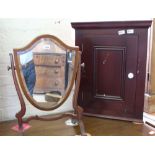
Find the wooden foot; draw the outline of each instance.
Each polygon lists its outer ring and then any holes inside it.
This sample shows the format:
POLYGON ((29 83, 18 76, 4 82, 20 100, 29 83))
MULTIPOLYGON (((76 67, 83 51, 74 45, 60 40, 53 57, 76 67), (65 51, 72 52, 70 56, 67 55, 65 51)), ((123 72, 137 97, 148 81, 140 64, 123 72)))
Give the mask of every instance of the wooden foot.
POLYGON ((11 129, 17 132, 23 132, 27 130, 31 127, 29 124, 25 123, 23 123, 21 127, 17 124, 18 125, 14 125, 11 129))

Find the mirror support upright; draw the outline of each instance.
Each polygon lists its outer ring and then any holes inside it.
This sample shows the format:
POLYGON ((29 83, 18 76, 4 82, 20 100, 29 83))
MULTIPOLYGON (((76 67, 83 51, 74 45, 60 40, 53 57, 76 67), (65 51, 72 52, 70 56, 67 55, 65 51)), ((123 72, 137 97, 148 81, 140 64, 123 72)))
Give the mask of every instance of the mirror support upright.
POLYGON ((16 73, 15 69, 16 71, 16 69, 14 65, 14 61, 13 54, 11 53, 9 53, 11 65, 11 66, 12 67, 8 66, 8 70, 12 69, 10 70, 12 70, 12 75, 16 91, 17 91, 17 93, 20 103, 21 109, 16 115, 16 117, 18 121, 19 130, 22 130, 23 126, 23 121, 22 117, 25 115, 26 109, 25 102, 22 95, 21 91, 18 84, 16 73))

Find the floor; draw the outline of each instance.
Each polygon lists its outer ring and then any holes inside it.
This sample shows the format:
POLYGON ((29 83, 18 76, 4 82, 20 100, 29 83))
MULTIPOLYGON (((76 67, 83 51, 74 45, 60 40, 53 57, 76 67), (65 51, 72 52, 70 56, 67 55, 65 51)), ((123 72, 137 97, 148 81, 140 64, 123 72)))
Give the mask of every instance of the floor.
MULTIPOLYGON (((130 122, 124 121, 115 120, 107 119, 92 117, 85 116, 83 119, 87 133, 91 134, 93 136, 140 136, 155 135, 155 129, 148 127, 147 125, 130 122)), ((31 128, 30 128, 22 134, 14 131, 11 129, 16 123, 17 125, 17 121, 13 121, 3 122, 0 123, 0 135, 3 136, 15 136, 19 135, 32 136, 71 136, 80 135, 79 127, 78 126, 74 127, 68 126, 64 122, 69 118, 67 118, 55 121, 42 122, 44 121, 38 121, 34 120, 30 122, 31 128)))

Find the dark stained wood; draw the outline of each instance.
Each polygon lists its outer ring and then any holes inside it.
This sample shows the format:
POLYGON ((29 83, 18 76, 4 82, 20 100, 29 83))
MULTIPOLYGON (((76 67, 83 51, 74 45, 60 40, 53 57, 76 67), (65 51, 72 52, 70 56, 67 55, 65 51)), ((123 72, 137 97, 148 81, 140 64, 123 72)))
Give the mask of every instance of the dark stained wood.
POLYGON ((148 20, 146 21, 124 21, 126 22, 122 21, 119 21, 115 22, 117 21, 105 22, 82 22, 72 23, 72 27, 76 29, 99 29, 99 28, 103 29, 108 28, 106 29, 113 28, 125 28, 123 27, 128 28, 147 28, 151 26, 152 22, 152 20, 148 20))
POLYGON ((146 68, 147 46, 147 37, 148 29, 153 21, 128 21, 126 22, 94 22, 76 23, 72 23, 72 27, 76 29, 76 45, 79 46, 82 51, 82 63, 86 64, 82 70, 80 90, 78 99, 80 104, 84 109, 84 112, 91 115, 100 116, 115 117, 119 119, 131 120, 135 119, 138 120, 142 120, 143 109, 144 105, 144 92, 145 82, 146 68), (134 77, 131 79, 127 78, 129 73, 133 73, 134 77), (127 31, 131 29, 135 31, 131 34, 127 34, 127 31), (120 30, 123 30, 125 34, 118 35, 120 30))

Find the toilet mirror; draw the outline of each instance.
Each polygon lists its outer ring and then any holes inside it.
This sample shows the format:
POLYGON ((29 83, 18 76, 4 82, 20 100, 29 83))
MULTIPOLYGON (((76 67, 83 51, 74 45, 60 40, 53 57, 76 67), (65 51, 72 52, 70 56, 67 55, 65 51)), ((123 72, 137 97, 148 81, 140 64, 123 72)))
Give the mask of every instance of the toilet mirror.
POLYGON ((21 88, 24 94, 29 101, 33 105, 39 109, 44 110, 52 110, 57 108, 65 102, 74 86, 74 83, 78 68, 79 56, 79 49, 76 47, 71 47, 65 44, 60 40, 56 37, 51 35, 43 35, 36 38, 30 43, 26 46, 22 48, 13 50, 14 52, 15 65, 17 72, 18 80, 21 88))

